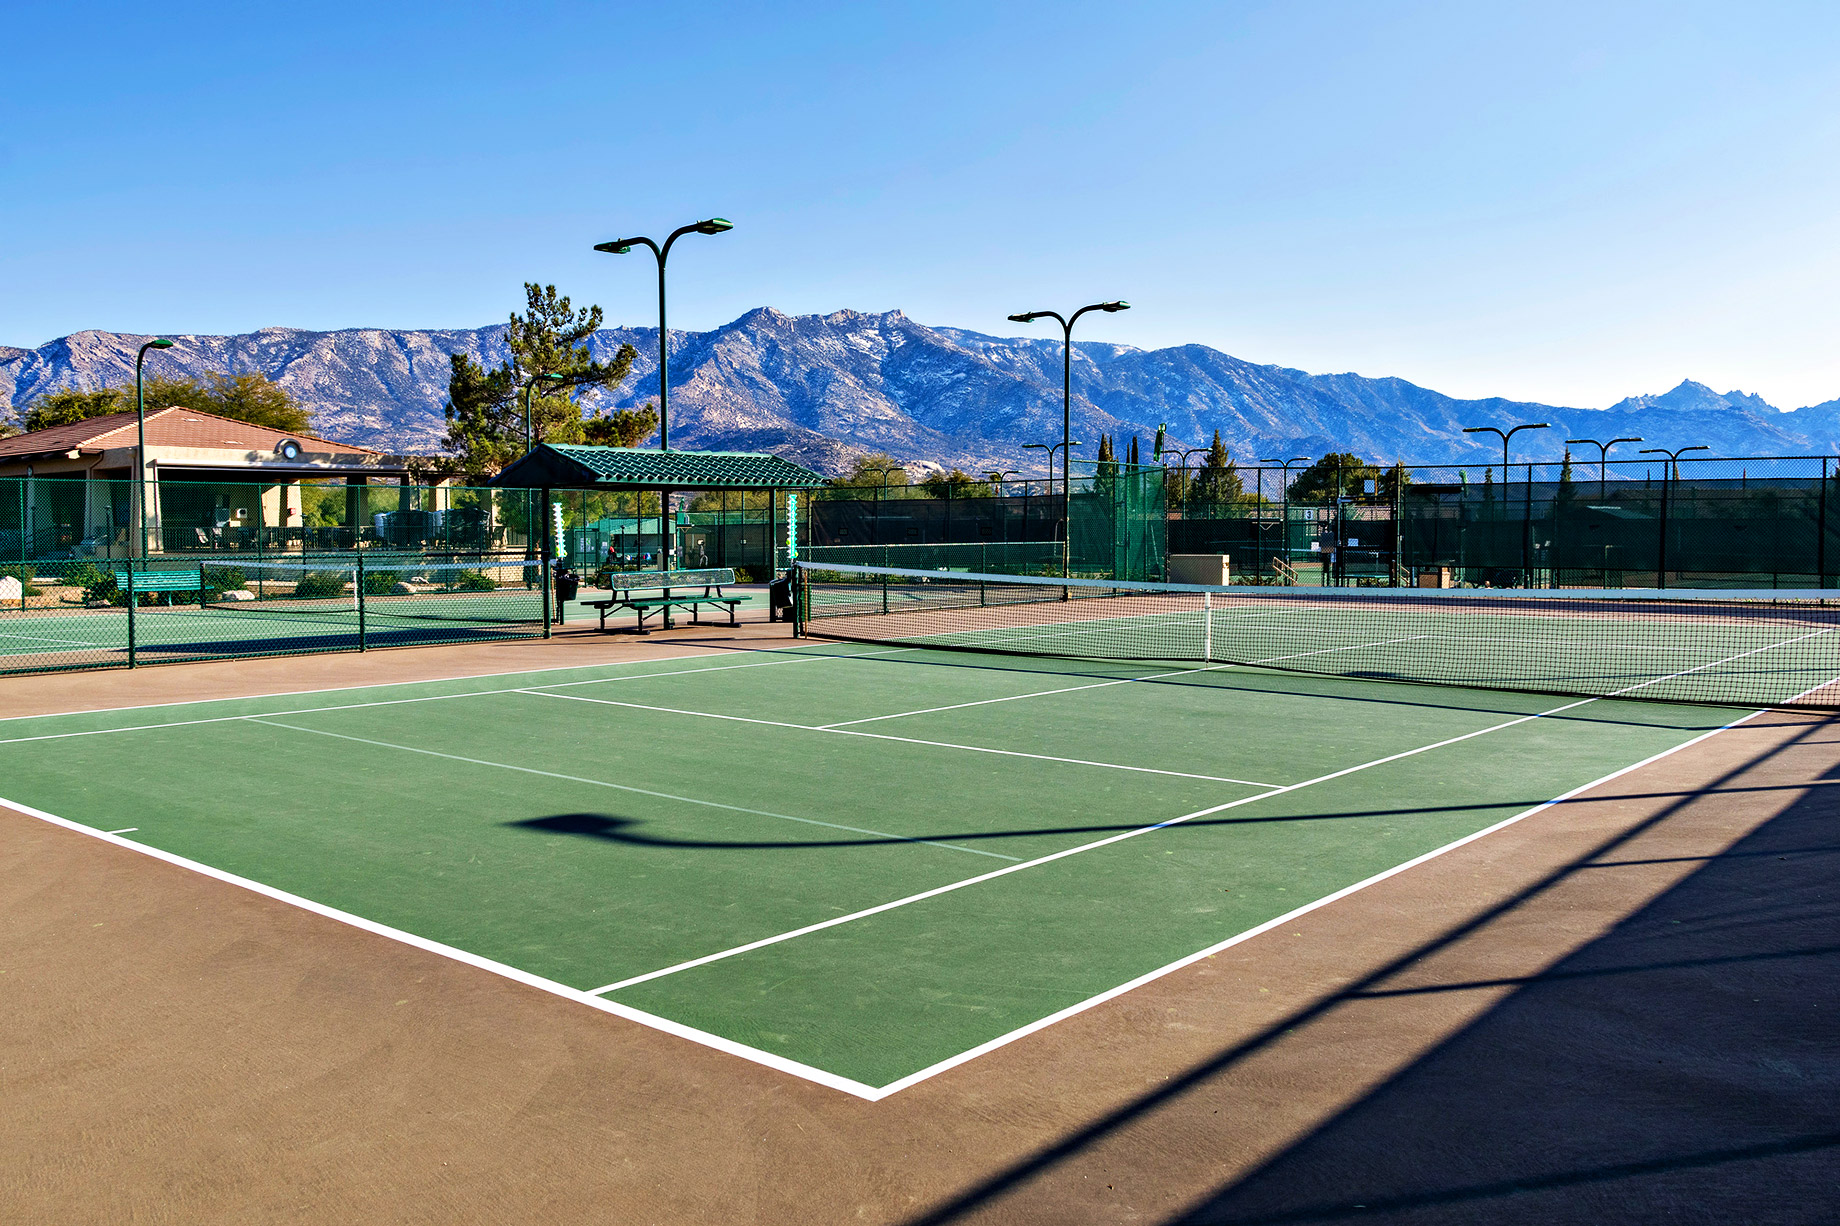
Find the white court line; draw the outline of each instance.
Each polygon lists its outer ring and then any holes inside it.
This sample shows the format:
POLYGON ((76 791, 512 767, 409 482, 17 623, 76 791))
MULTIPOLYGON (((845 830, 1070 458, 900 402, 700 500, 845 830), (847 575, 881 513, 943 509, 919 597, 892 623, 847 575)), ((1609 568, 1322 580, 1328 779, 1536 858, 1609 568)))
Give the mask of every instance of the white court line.
POLYGON ((105 832, 112 835, 119 835, 132 832, 137 832, 139 828, 124 828, 116 830, 105 832))
MULTIPOLYGON (((676 670, 660 673, 596 678, 548 684, 544 689, 641 681, 660 678, 791 664, 821 662, 859 658, 863 656, 895 654, 918 648, 896 648, 883 651, 855 653, 845 656, 811 656, 676 670)), ((450 694, 422 695, 404 698, 258 713, 265 716, 288 716, 363 709, 528 692, 534 692, 531 688, 514 686, 500 689, 474 690, 450 694)), ((249 715, 231 715, 140 725, 133 725, 0 739, 0 745, 205 725, 249 719, 249 715)), ((15 718, 47 719, 66 718, 99 712, 72 712, 61 715, 33 716, 15 718)), ((243 698, 221 698, 201 701, 228 702, 257 701, 243 698)), ((397 686, 432 684, 437 682, 384 683, 397 686)), ((708 657, 694 656, 677 659, 700 659, 708 657)), ((340 692, 335 690, 309 692, 340 692)))
MULTIPOLYGON (((80 715, 94 715, 234 701, 251 701, 378 688, 397 688, 416 685, 447 684, 512 676, 531 676, 560 671, 618 668, 634 665, 720 658, 713 651, 696 654, 604 662, 596 664, 575 664, 449 677, 366 683, 348 686, 335 686, 299 691, 287 691, 250 695, 237 695, 31 715, 0 716, 0 723, 19 720, 59 718, 80 715)), ((775 654, 815 647, 839 648, 855 645, 832 639, 756 650, 775 654)), ((871 651, 822 658, 848 659, 861 655, 880 655, 892 652, 871 651)), ((673 670, 655 675, 668 676, 684 670, 673 670)), ((917 647, 896 649, 902 651, 922 649, 917 647)), ((605 678, 609 680, 622 680, 627 678, 605 678)))
MULTIPOLYGON (((1610 696, 1619 696, 1652 685, 1682 677, 1783 646, 1834 632, 1829 628, 1816 631, 1736 654, 1726 658, 1632 685, 1616 691, 1610 696)), ((1822 683, 1784 701, 1790 702, 1829 683, 1822 683)))
POLYGON ((511 764, 479 759, 308 727, 279 723, 267 716, 252 715, 239 718, 246 722, 333 738, 479 766, 490 767, 727 811, 772 818, 908 843, 923 844, 943 849, 1014 861, 1020 858, 989 851, 873 830, 694 798, 584 777, 580 777, 511 764))
POLYGON ((19 813, 200 874, 372 934, 482 970, 656 1030, 869 1101, 884 1096, 875 1087, 625 1005, 588 994, 567 985, 479 955, 407 932, 145 844, 134 842, 0 796, 0 804, 19 813))
POLYGON ((1265 782, 1081 759, 867 732, 851 728, 813 726, 694 710, 665 707, 531 689, 517 692, 540 696, 641 710, 753 724, 832 735, 851 736, 997 755, 1214 782, 1220 782, 1264 788, 1275 788, 1282 785, 1265 782))
POLYGON ((1599 699, 1584 699, 1331 772, 1308 780, 1209 807, 986 873, 724 950, 636 976, 593 990, 595 994, 615 991, 855 921, 1100 848, 1148 833, 1343 777, 1593 703, 1599 699))
POLYGON ((0 638, 8 639, 27 640, 34 642, 51 643, 72 648, 114 648, 125 651, 126 647, 125 641, 118 643, 96 643, 85 641, 9 633, 0 633, 0 638))
POLYGON ((1246 662, 1250 666, 1335 653, 1421 640, 1433 636, 1420 634, 1394 639, 1349 645, 1281 656, 1267 657, 1246 662))
POLYGON ((1209 665, 1135 677, 1116 679, 1075 686, 961 703, 846 721, 820 726, 825 731, 847 728, 859 724, 1021 700, 1155 680, 1217 670, 1229 665, 1209 665))
POLYGON ((1265 922, 981 1044, 880 1087, 878 1097, 887 1097, 1065 1020, 1339 900, 1533 816, 1581 794, 1662 759, 1756 717, 1759 710, 1626 767, 1617 770, 1426 853, 1319 898, 1265 922))

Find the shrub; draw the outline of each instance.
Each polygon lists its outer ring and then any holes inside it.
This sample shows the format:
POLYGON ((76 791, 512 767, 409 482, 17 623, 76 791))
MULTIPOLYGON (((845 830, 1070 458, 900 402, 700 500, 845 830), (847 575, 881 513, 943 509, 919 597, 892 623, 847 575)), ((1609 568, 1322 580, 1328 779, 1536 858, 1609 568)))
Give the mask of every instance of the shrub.
POLYGON ((463 571, 457 577, 454 587, 460 591, 480 592, 497 590, 498 583, 490 576, 478 571, 463 571))
POLYGON ((302 573, 296 583, 294 595, 301 598, 324 598, 342 596, 348 583, 343 573, 335 572, 309 572, 302 573))
POLYGON ((398 583, 403 580, 403 576, 396 570, 366 571, 363 585, 366 595, 386 595, 393 594, 398 583))

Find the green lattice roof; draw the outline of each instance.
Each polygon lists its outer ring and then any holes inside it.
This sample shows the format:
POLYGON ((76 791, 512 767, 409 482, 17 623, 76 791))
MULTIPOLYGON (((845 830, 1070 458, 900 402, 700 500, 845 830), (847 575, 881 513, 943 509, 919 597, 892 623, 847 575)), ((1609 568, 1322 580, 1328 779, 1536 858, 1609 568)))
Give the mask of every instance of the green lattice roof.
POLYGON ((825 477, 774 455, 758 453, 690 451, 541 444, 531 453, 507 467, 490 483, 495 486, 519 488, 677 489, 682 490, 755 489, 811 489, 826 484, 825 477))

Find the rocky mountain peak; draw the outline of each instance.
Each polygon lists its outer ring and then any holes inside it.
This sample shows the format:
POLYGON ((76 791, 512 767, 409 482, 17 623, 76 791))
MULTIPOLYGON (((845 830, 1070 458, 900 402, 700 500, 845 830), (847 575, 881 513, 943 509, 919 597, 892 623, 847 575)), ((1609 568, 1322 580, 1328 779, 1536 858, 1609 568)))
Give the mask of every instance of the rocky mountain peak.
MULTIPOLYGON (((886 451, 909 464, 1041 472, 1042 461, 1022 444, 1058 440, 1061 429, 1062 339, 1058 332, 1016 339, 921 324, 897 310, 793 316, 764 305, 708 332, 672 332, 672 440, 682 446, 770 450, 833 472, 868 451, 886 451)), ((1452 398, 1397 378, 1326 375, 1249 362, 1197 343, 1149 351, 1101 340, 1079 340, 1073 365, 1074 432, 1090 458, 1102 432, 1124 447, 1135 434, 1145 449, 1163 422, 1173 444, 1203 447, 1217 428, 1236 458, 1352 451, 1383 461, 1478 462, 1495 452, 1461 427, 1510 420, 1550 420, 1552 440, 1607 431, 1643 435, 1661 445, 1704 443, 1728 455, 1831 453, 1840 441, 1840 400, 1784 414, 1742 391, 1720 394, 1690 379, 1662 395, 1632 397, 1606 410, 1452 398)), ((464 352, 492 366, 506 358, 503 323, 474 329, 313 331, 276 326, 237 336, 188 336, 148 365, 161 374, 262 371, 286 386, 315 412, 316 427, 329 438, 394 451, 434 451, 441 436, 450 353, 464 352)), ((0 348, 0 388, 17 408, 52 388, 125 383, 142 338, 90 330, 30 349, 0 348)), ((656 400, 656 330, 637 326, 605 328, 590 343, 603 360, 627 342, 637 350, 632 375, 620 388, 592 396, 591 411, 636 407, 656 400)), ((1550 440, 1532 443, 1536 459, 1550 440)))

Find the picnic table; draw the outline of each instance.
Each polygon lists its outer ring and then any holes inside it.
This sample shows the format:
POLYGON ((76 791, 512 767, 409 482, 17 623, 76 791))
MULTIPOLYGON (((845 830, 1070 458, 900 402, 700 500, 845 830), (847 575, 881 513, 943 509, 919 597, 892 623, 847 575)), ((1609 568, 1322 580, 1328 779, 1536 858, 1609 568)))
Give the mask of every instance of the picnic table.
POLYGON ((668 571, 602 572, 595 577, 595 586, 608 588, 608 597, 580 601, 599 612, 599 628, 605 632, 608 614, 621 610, 630 610, 636 613, 638 634, 650 633, 646 619, 657 613, 667 629, 670 624, 670 611, 675 608, 690 607, 693 623, 699 621, 701 606, 727 607, 731 625, 738 625, 736 611, 746 598, 725 596, 721 589, 736 582, 735 572, 727 567, 668 571))

